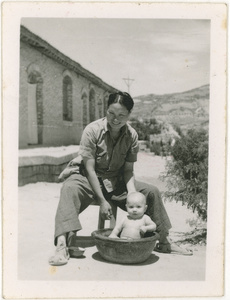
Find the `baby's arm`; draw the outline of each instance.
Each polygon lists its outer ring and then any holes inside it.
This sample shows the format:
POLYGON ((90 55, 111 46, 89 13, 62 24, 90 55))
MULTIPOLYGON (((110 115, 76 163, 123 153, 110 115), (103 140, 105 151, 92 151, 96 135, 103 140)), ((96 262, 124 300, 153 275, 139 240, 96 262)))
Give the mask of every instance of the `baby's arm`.
POLYGON ((109 238, 119 238, 118 236, 122 230, 124 221, 123 220, 120 224, 116 224, 116 225, 113 230, 109 236, 109 238))
POLYGON ((156 231, 156 224, 152 221, 150 217, 146 215, 144 215, 145 221, 145 225, 141 226, 140 229, 141 234, 145 234, 148 230, 148 232, 152 232, 156 231))

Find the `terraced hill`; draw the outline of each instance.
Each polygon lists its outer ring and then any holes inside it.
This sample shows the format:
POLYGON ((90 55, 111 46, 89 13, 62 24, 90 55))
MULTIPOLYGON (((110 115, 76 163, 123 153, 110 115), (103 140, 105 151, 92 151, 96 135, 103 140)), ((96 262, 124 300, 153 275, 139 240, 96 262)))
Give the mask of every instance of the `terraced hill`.
POLYGON ((180 126, 182 130, 186 130, 189 128, 196 126, 201 126, 207 128, 209 120, 209 93, 210 85, 206 85, 187 91, 179 93, 159 95, 154 94, 142 95, 134 98, 135 104, 134 109, 132 115, 133 117, 146 119, 153 118, 172 124, 175 124, 180 126))

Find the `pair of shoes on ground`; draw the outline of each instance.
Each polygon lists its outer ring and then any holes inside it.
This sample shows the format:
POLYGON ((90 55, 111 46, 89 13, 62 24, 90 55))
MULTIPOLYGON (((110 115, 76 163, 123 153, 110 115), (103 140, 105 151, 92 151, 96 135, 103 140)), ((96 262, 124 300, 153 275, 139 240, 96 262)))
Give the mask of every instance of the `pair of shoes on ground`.
POLYGON ((70 257, 77 258, 83 256, 85 249, 83 248, 76 247, 72 247, 62 246, 64 247, 57 248, 54 256, 50 257, 49 262, 50 265, 55 266, 61 266, 67 264, 70 257))
POLYGON ((192 250, 183 248, 179 246, 174 243, 159 243, 161 242, 157 243, 154 249, 154 251, 162 253, 175 254, 181 255, 185 255, 189 256, 193 255, 193 254, 192 250))

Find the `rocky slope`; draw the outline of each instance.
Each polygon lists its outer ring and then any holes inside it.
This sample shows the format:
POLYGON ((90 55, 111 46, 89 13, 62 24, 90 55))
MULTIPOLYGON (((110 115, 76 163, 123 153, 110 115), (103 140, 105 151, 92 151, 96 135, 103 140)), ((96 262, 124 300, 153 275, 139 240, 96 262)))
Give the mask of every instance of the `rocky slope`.
POLYGON ((208 128, 209 114, 209 93, 210 85, 205 85, 185 92, 169 94, 159 95, 154 94, 142 95, 134 98, 135 104, 134 109, 132 115, 133 117, 146 119, 153 118, 172 124, 178 125, 185 130, 192 127, 196 126, 200 126, 208 128))

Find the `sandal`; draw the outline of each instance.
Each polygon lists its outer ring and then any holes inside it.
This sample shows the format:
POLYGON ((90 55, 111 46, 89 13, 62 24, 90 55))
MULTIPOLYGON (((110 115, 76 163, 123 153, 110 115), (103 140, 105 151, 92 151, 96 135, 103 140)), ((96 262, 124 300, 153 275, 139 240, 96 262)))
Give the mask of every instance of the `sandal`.
POLYGON ((189 256, 193 255, 193 254, 192 250, 189 249, 185 249, 179 246, 174 243, 170 244, 171 243, 164 243, 166 244, 161 243, 157 243, 154 249, 154 251, 162 253, 174 254, 181 255, 185 255, 189 256))
POLYGON ((73 246, 68 248, 70 257, 73 258, 75 258, 82 257, 85 251, 85 249, 84 248, 76 247, 73 246))
POLYGON ((157 243, 154 249, 154 251, 162 253, 171 253, 170 245, 169 243, 165 244, 161 243, 157 243))
POLYGON ((49 262, 50 265, 55 266, 61 266, 67 264, 68 261, 70 257, 68 250, 68 249, 65 245, 64 247, 57 249, 56 248, 56 252, 54 256, 50 257, 49 262))
POLYGON ((77 238, 75 233, 73 232, 69 232, 67 239, 67 243, 70 257, 73 258, 75 258, 82 257, 85 251, 85 249, 83 248, 79 248, 81 247, 76 246, 77 238))

